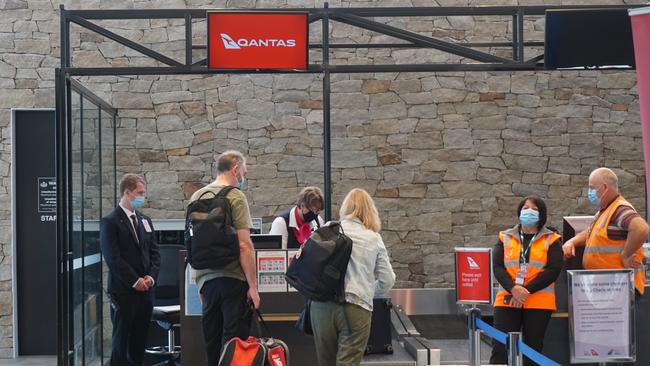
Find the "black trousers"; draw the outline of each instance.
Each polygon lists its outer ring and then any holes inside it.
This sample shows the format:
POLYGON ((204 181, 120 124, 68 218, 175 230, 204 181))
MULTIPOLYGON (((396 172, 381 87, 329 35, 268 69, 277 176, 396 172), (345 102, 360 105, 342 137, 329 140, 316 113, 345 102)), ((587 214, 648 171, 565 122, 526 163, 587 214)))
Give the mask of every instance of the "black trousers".
MULTIPOLYGON (((552 312, 551 310, 512 308, 499 306, 494 308, 494 327, 504 332, 522 332, 523 338, 523 342, 537 351, 541 352, 543 347, 543 343, 547 326, 549 322, 552 312)), ((490 364, 507 364, 507 354, 505 346, 495 340, 490 359, 490 364)), ((533 366, 537 364, 525 357, 524 356, 524 366, 533 366)))
POLYGON ((146 340, 153 307, 153 292, 134 292, 132 293, 110 294, 111 306, 110 313, 113 326, 112 339, 111 355, 110 366, 142 366, 144 357, 146 340))
POLYGON ((202 325, 206 349, 206 353, 209 366, 218 366, 220 356, 223 344, 234 337, 246 339, 249 335, 252 314, 246 300, 248 288, 248 283, 232 278, 222 277, 210 280, 203 285, 201 292, 203 296, 202 313, 202 325))

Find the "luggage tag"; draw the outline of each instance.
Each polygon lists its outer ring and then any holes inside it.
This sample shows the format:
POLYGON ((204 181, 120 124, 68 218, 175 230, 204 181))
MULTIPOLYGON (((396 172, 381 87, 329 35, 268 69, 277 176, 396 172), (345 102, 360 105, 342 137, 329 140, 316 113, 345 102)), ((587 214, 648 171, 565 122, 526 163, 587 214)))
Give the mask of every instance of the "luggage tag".
POLYGON ((518 271, 516 275, 515 285, 524 285, 525 280, 528 275, 528 265, 525 263, 521 263, 518 271))

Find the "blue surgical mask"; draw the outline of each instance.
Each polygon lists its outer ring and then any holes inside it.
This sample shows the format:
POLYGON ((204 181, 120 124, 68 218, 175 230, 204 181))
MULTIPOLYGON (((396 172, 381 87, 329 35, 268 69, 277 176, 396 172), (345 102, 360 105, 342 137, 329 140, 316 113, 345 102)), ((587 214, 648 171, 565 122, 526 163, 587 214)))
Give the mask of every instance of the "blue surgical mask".
POLYGON ((236 187, 241 190, 245 189, 246 184, 246 180, 245 177, 242 177, 241 180, 238 180, 236 187))
POLYGON ((592 205, 599 206, 600 204, 600 199, 597 194, 597 189, 594 189, 590 188, 587 195, 589 200, 592 205))
POLYGON ((539 212, 533 209, 523 209, 520 213, 519 219, 522 225, 529 228, 533 227, 537 225, 539 221, 539 212))
POLYGON ((141 208, 144 204, 145 200, 144 196, 137 196, 130 202, 133 209, 137 209, 141 208))

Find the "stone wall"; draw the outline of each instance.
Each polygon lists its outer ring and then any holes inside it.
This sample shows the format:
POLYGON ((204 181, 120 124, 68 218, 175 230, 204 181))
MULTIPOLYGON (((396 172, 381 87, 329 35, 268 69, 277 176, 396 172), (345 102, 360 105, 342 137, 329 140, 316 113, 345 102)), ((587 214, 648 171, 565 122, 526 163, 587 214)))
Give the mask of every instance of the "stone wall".
MULTIPOLYGON (((539 194, 548 200, 551 225, 561 226, 562 215, 592 213, 585 196, 588 171, 603 164, 614 169, 620 176, 623 193, 643 211, 644 175, 635 74, 631 72, 564 71, 529 73, 399 73, 332 75, 332 156, 333 200, 337 205, 351 187, 364 187, 375 197, 383 222, 382 233, 398 276, 398 287, 440 287, 452 284, 452 247, 492 245, 498 231, 515 223, 515 207, 522 195, 539 194)), ((184 202, 194 190, 212 179, 212 155, 234 147, 249 156, 248 194, 254 215, 263 217, 267 226, 275 213, 288 207, 302 186, 322 184, 322 83, 319 75, 205 76, 83 77, 81 82, 120 110, 117 163, 121 172, 143 173, 149 182, 146 212, 155 218, 181 218, 184 202)), ((0 0, 0 257, 0 357, 10 357, 13 352, 11 291, 10 168, 10 107, 53 107, 54 67, 58 66, 59 28, 57 12, 59 2, 46 0, 0 0)), ((378 19, 393 25, 448 40, 479 42, 511 40, 509 18, 459 17, 378 19)), ((183 23, 176 21, 103 21, 112 30, 178 59, 183 59, 183 23)), ((152 1, 118 0, 65 1, 66 8, 172 8, 322 6, 322 2, 282 0, 247 1, 171 0, 152 1)), ((73 27, 74 65, 154 65, 150 60, 89 32, 73 27)), ((430 50, 335 50, 331 57, 335 64, 437 62, 457 62, 461 59, 430 50)), ((528 0, 398 1, 331 1, 330 6, 531 5, 528 0)), ((387 42, 388 38, 334 23, 331 31, 334 42, 387 42)), ((528 40, 543 39, 543 19, 529 17, 525 24, 528 40)), ((197 45, 206 40, 199 35, 205 24, 197 21, 197 45)), ((312 26, 312 39, 319 39, 319 24, 312 26)), ((491 52, 508 57, 510 50, 496 49, 491 52)), ((534 2, 558 5, 564 2, 551 0, 534 2)), ((321 55, 313 51, 309 58, 317 62, 321 55)), ((597 4, 620 4, 624 2, 609 0, 597 4)), ((584 0, 566 3, 595 4, 584 0)))

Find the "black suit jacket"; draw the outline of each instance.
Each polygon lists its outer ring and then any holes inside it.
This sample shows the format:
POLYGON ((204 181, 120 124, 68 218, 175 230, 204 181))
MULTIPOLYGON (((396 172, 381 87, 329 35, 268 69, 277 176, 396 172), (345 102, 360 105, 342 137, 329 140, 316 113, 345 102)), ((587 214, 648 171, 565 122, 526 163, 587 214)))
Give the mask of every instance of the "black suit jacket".
POLYGON ((100 237, 100 243, 103 256, 109 270, 107 292, 115 294, 136 292, 133 286, 139 278, 148 275, 156 281, 159 272, 160 262, 159 248, 155 237, 153 225, 150 218, 136 210, 136 215, 138 219, 138 230, 139 244, 136 240, 130 221, 123 209, 118 205, 113 211, 101 220, 100 237), (152 232, 146 232, 143 223, 146 219, 152 232))

